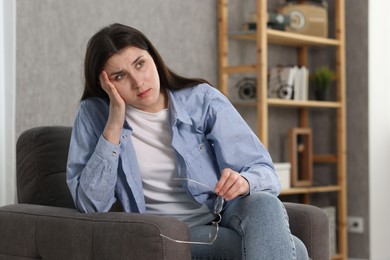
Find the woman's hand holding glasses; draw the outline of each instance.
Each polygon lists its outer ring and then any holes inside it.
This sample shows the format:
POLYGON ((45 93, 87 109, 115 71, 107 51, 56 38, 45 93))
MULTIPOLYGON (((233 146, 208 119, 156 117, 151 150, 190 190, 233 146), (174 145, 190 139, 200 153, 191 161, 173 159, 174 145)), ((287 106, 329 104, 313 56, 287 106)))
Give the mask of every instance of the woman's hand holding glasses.
MULTIPOLYGON (((220 180, 219 180, 214 189, 214 191, 217 195, 214 202, 213 209, 213 213, 216 218, 211 224, 209 233, 207 237, 205 237, 204 241, 188 241, 178 240, 170 237, 163 234, 159 234, 163 237, 169 240, 177 243, 192 244, 206 245, 210 245, 214 243, 218 236, 219 230, 219 224, 222 219, 222 212, 224 205, 225 200, 231 200, 239 196, 245 195, 249 193, 249 185, 248 181, 237 172, 227 168, 222 171, 220 180)), ((210 189, 211 191, 213 188, 207 185, 197 181, 191 179, 185 178, 175 178, 172 180, 185 181, 192 182, 210 189)))
POLYGON ((249 192, 249 185, 248 181, 237 172, 229 168, 226 168, 222 170, 220 179, 216 185, 214 191, 218 196, 222 196, 226 201, 228 201, 232 200, 238 196, 242 196, 248 194, 249 192))

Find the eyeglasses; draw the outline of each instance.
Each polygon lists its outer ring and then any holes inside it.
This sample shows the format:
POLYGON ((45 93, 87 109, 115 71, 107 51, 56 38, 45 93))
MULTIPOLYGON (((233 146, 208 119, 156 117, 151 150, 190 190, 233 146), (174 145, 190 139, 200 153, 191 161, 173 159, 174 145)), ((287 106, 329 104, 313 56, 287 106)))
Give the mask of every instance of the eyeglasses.
MULTIPOLYGON (((168 236, 161 234, 159 235, 169 240, 177 243, 190 244, 207 245, 211 245, 214 243, 218 236, 219 230, 219 224, 221 221, 222 217, 221 213, 223 208, 224 202, 224 200, 222 196, 217 196, 217 197, 214 202, 213 211, 214 216, 215 214, 215 218, 211 223, 210 230, 209 232, 207 241, 189 241, 177 240, 168 236)), ((208 188, 213 191, 213 188, 208 185, 202 183, 188 178, 173 178, 173 180, 181 181, 183 180, 196 183, 197 184, 208 188)))

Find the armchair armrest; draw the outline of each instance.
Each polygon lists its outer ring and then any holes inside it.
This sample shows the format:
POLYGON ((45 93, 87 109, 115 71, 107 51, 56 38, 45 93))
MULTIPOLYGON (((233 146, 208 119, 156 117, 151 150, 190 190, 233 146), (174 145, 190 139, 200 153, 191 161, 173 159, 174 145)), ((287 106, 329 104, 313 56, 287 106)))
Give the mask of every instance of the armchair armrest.
POLYGON ((284 202, 289 218, 291 232, 303 241, 308 251, 310 258, 317 260, 330 260, 329 233, 329 221, 325 212, 319 208, 311 205, 295 203, 290 203, 284 202))
POLYGON ((188 228, 186 224, 172 218, 142 214, 115 212, 84 214, 73 209, 27 204, 18 204, 0 207, 0 228, 1 232, 0 243, 0 259, 12 256, 17 259, 98 259, 190 259, 190 246, 185 244, 178 244, 162 238, 159 234, 163 234, 182 240, 189 240, 188 228))

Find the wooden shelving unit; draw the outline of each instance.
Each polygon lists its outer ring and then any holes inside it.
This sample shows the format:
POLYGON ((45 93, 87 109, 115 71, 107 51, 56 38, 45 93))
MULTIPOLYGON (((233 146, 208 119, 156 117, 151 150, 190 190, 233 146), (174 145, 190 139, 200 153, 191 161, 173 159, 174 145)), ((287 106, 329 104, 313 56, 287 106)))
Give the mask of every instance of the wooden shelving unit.
POLYGON ((230 74, 251 73, 256 74, 257 81, 256 102, 232 102, 236 106, 253 107, 257 114, 257 134, 267 148, 269 143, 268 134, 269 129, 268 120, 268 107, 275 107, 297 109, 299 116, 299 127, 309 127, 309 110, 314 109, 330 109, 336 111, 336 122, 337 150, 335 154, 313 154, 313 163, 324 163, 336 165, 337 184, 326 186, 295 187, 281 191, 283 195, 301 194, 304 198, 303 202, 310 203, 309 195, 313 193, 337 193, 337 253, 331 259, 347 259, 347 192, 346 175, 347 171, 346 158, 346 100, 345 95, 346 91, 345 60, 345 26, 344 22, 345 0, 335 0, 335 38, 316 37, 269 29, 266 25, 267 9, 267 0, 256 0, 257 24, 257 31, 241 32, 230 32, 228 26, 229 0, 218 0, 219 56, 219 89, 229 98, 228 80, 230 74), (271 44, 294 47, 298 50, 298 61, 300 65, 307 65, 309 47, 333 47, 336 60, 336 83, 337 87, 336 96, 336 101, 301 101, 277 99, 271 99, 267 97, 268 48, 268 47, 271 44), (229 41, 254 41, 256 45, 256 64, 229 65, 229 41))

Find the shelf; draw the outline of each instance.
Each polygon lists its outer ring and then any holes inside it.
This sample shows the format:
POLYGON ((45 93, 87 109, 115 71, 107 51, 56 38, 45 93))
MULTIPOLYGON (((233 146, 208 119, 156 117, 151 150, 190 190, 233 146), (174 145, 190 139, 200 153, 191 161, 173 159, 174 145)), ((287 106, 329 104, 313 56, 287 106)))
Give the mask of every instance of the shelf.
MULTIPOLYGON (((338 102, 326 101, 315 101, 311 100, 305 101, 290 100, 280 99, 268 99, 268 104, 269 106, 280 107, 297 107, 328 108, 340 108, 341 106, 342 105, 338 102)), ((237 106, 251 106, 256 107, 258 102, 254 101, 233 101, 232 103, 237 106)))
POLYGON ((268 42, 271 43, 285 45, 291 45, 295 46, 310 45, 310 46, 317 45, 323 45, 336 46, 340 45, 340 41, 334 39, 319 37, 305 35, 294 33, 275 30, 268 29, 267 32, 268 38, 268 42))
MULTIPOLYGON (((327 38, 312 36, 282 31, 270 29, 267 29, 267 33, 268 43, 291 46, 340 46, 340 41, 336 39, 327 38)), ((256 41, 256 31, 250 31, 246 32, 235 32, 229 34, 230 39, 241 40, 245 40, 256 41)))
POLYGON ((268 99, 268 104, 271 106, 277 106, 298 107, 308 107, 329 108, 340 108, 341 106, 342 105, 338 102, 326 101, 317 101, 311 100, 303 101, 295 100, 275 99, 268 99))
POLYGON ((304 187, 295 187, 288 189, 282 190, 280 194, 280 195, 284 195, 303 194, 313 193, 332 192, 336 192, 341 190, 341 187, 337 185, 332 185, 334 186, 322 186, 314 187, 316 186, 304 187))
POLYGON ((337 163, 338 161, 337 155, 333 154, 313 154, 313 162, 316 163, 337 163))
POLYGON ((244 65, 234 66, 230 66, 223 68, 223 72, 226 73, 232 74, 235 73, 252 73, 256 72, 256 65, 250 64, 252 65, 244 65))
POLYGON ((331 256, 331 260, 338 260, 343 259, 341 255, 339 254, 337 255, 335 255, 331 256))

